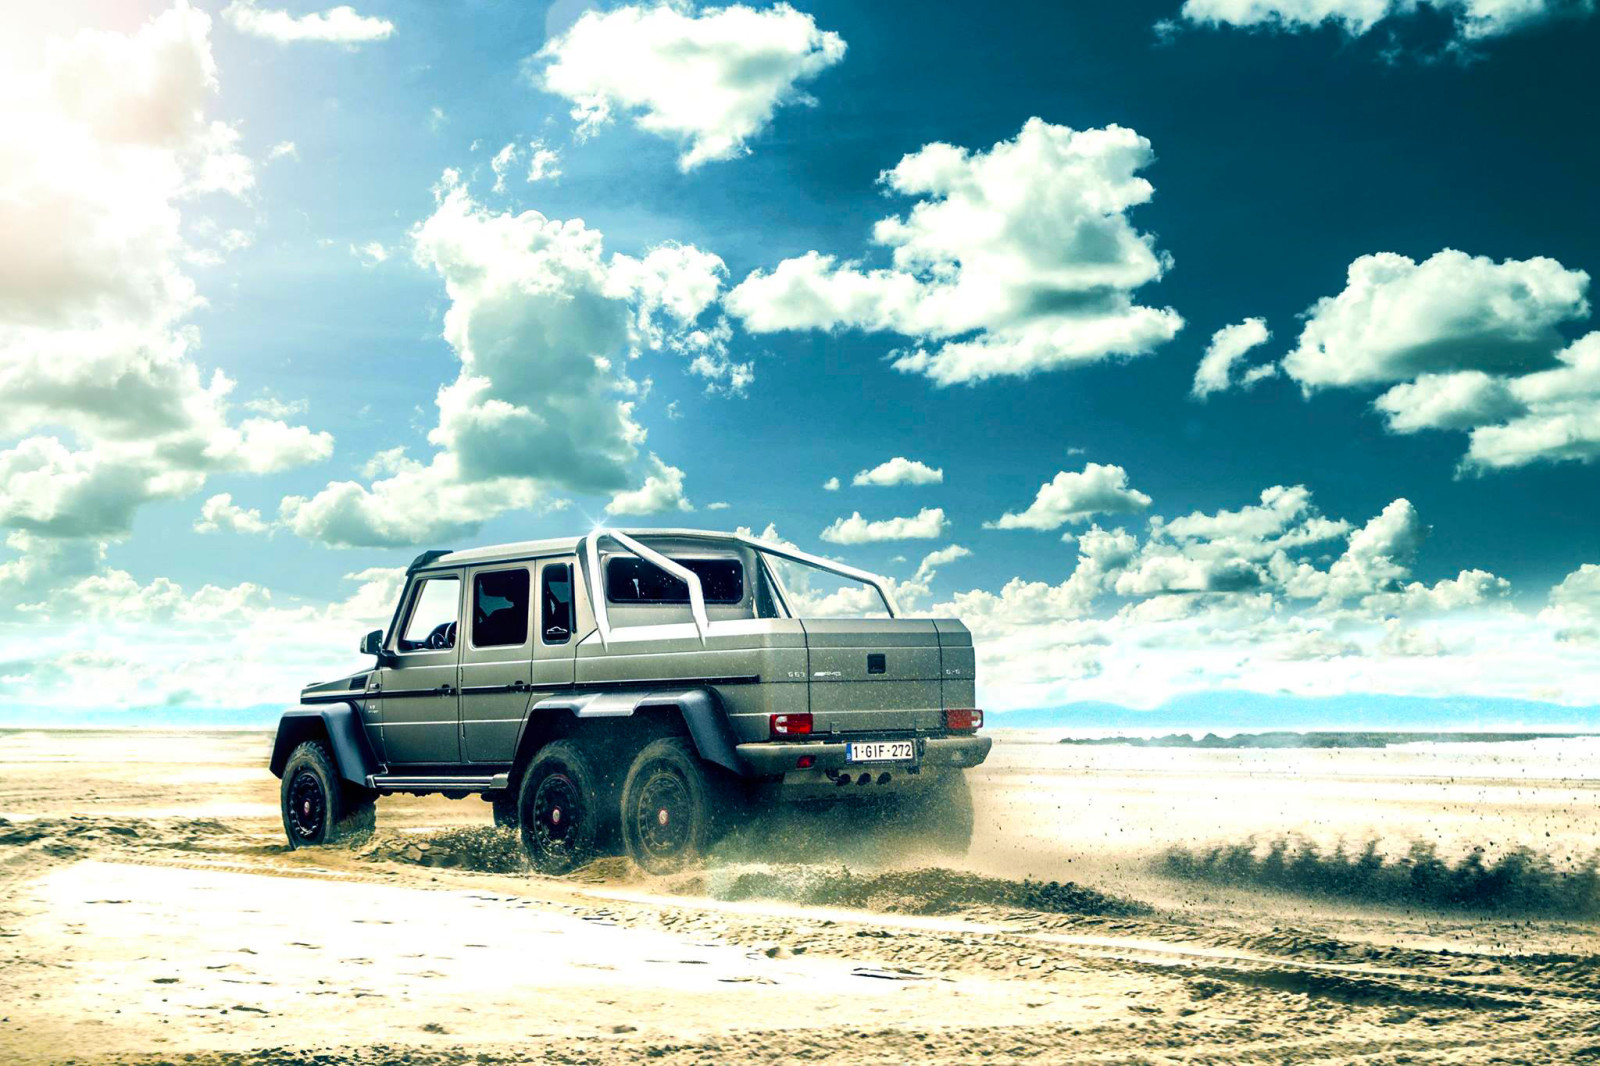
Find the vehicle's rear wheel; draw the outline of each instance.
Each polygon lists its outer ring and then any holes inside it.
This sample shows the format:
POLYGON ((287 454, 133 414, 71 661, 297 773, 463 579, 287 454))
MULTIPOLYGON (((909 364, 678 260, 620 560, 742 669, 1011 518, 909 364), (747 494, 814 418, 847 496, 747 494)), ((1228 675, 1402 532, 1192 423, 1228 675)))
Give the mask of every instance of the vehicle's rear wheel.
POLYGON ((908 794, 898 803, 898 824, 911 843, 924 845, 940 855, 963 856, 969 851, 974 831, 974 812, 970 786, 963 771, 949 770, 941 773, 924 788, 908 794))
POLYGON ((626 852, 641 867, 656 875, 673 872, 706 854, 724 823, 730 789, 721 772, 705 763, 685 737, 668 737, 651 742, 634 759, 623 786, 621 827, 626 852))
POLYGON ((375 824, 375 792, 350 785, 339 778, 332 758, 322 741, 306 741, 296 747, 285 764, 280 792, 283 825, 291 848, 322 845, 355 839, 371 833, 375 824))
POLYGON ((606 816, 599 779, 583 752, 570 741, 555 741, 542 748, 522 778, 517 808, 523 844, 532 865, 543 874, 564 874, 595 857, 598 831, 606 816))

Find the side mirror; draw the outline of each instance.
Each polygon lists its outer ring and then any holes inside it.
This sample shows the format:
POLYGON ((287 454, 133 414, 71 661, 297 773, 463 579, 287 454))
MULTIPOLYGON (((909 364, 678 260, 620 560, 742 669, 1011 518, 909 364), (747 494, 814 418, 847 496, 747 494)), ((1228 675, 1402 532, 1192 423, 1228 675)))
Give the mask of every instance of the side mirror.
POLYGON ((363 654, 376 656, 382 659, 384 655, 382 646, 384 633, 380 630, 375 630, 368 633, 362 640, 359 651, 363 654))

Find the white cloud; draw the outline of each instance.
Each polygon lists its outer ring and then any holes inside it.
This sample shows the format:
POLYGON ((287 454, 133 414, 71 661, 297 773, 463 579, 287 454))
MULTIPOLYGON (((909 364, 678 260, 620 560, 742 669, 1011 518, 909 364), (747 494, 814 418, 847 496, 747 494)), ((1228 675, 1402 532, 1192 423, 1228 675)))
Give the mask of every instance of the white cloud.
POLYGON ((684 471, 665 463, 653 454, 649 457, 651 471, 640 488, 616 493, 606 507, 607 513, 618 515, 648 515, 673 511, 690 512, 695 509, 684 494, 684 471))
POLYGON ((778 106, 809 100, 797 87, 843 59, 846 45, 836 33, 819 30, 811 16, 782 3, 761 11, 741 4, 698 10, 692 2, 631 4, 604 11, 589 10, 530 59, 530 73, 539 87, 571 101, 581 137, 591 134, 620 114, 631 115, 637 128, 684 145, 678 162, 682 171, 748 153, 747 141, 768 127, 778 106))
POLYGON ((1473 428, 1464 464, 1468 469, 1483 470, 1512 468, 1539 461, 1553 462, 1575 460, 1587 462, 1600 457, 1600 333, 1594 331, 1557 354, 1557 367, 1508 380, 1505 385, 1517 409, 1491 414, 1510 414, 1502 421, 1473 428))
MULTIPOLYGON (((46 44, 38 71, 11 67, 0 76, 9 111, 0 131, 0 392, 7 399, 0 417, 0 465, 9 473, 0 495, 0 525, 58 537, 114 537, 126 534, 140 505, 198 492, 209 474, 225 471, 267 472, 328 457, 333 437, 269 419, 229 420, 230 380, 219 371, 205 376, 191 355, 199 334, 184 318, 204 302, 182 264, 213 253, 191 248, 184 237, 184 206, 208 192, 247 197, 254 183, 253 166, 238 150, 238 130, 206 115, 219 86, 207 15, 181 3, 128 34, 89 30, 46 44)), ((203 218, 191 231, 235 251, 251 239, 243 230, 222 230, 203 218)))
POLYGON ((833 544, 851 545, 909 539, 932 539, 942 536, 949 526, 943 508, 923 508, 916 516, 898 517, 874 521, 865 520, 858 511, 847 518, 838 518, 820 534, 822 540, 833 544))
POLYGON ((533 183, 546 180, 555 181, 561 177, 562 171, 560 164, 561 154, 559 150, 546 145, 543 140, 536 139, 529 142, 529 165, 526 176, 526 182, 533 183))
POLYGON ((1453 34, 1462 41, 1471 42, 1504 35, 1564 15, 1589 14, 1594 8, 1589 0, 1390 0, 1184 0, 1179 17, 1192 24, 1292 32, 1312 30, 1330 24, 1353 37, 1366 34, 1381 22, 1414 16, 1424 5, 1451 18, 1453 34))
POLYGON ((361 15, 348 5, 341 5, 322 12, 297 16, 280 9, 258 8, 253 0, 233 0, 221 13, 240 33, 266 38, 281 43, 317 42, 353 45, 389 39, 395 31, 393 23, 385 19, 361 15))
POLYGON ((941 386, 1032 373, 1112 358, 1142 355, 1172 338, 1183 323, 1177 312, 1134 305, 1133 290, 1164 275, 1172 259, 1132 225, 1127 211, 1150 200, 1154 188, 1136 173, 1154 159, 1149 141, 1119 126, 1079 131, 1032 118, 1015 137, 978 153, 943 143, 928 144, 880 176, 880 182, 897 195, 922 197, 905 216, 887 216, 874 227, 874 243, 892 249, 892 268, 871 269, 814 251, 782 262, 771 272, 756 271, 730 293, 725 304, 752 331, 840 327, 900 333, 938 346, 899 352, 895 367, 925 375, 941 386))
POLYGON ((1268 341, 1271 335, 1263 318, 1249 318, 1239 323, 1223 327, 1214 333, 1196 371, 1191 395, 1202 400, 1214 393, 1224 391, 1235 385, 1248 386, 1277 372, 1274 365, 1257 366, 1240 375, 1234 370, 1248 352, 1268 341))
MULTIPOLYGON (((1321 515, 1304 486, 1275 486, 1262 492, 1260 505, 1150 520, 1146 536, 1094 526, 1076 538, 1078 564, 1056 582, 1014 578, 996 591, 972 589, 930 606, 928 614, 960 617, 976 632, 980 658, 980 700, 995 710, 1098 699, 1149 707, 1184 691, 1236 688, 1314 696, 1348 691, 1527 696, 1542 674, 1558 666, 1600 680, 1600 668, 1581 664, 1558 643, 1557 632, 1582 633, 1588 621, 1562 605, 1535 620, 1509 604, 1509 583, 1479 568, 1429 582, 1413 574, 1427 530, 1411 503, 1397 499, 1361 526, 1321 515)), ((1582 685, 1572 685, 1572 698, 1582 698, 1582 685)))
POLYGON ((724 501, 716 501, 706 505, 706 510, 711 511, 717 511, 729 509, 731 505, 724 501))
POLYGON ((509 142, 491 158, 491 169, 494 175, 493 192, 498 193, 505 193, 505 178, 512 166, 516 162, 519 149, 515 142, 509 142))
POLYGON ((299 153, 295 142, 286 140, 274 144, 269 151, 266 161, 271 162, 285 158, 292 159, 296 161, 300 159, 299 153))
MULTIPOLYGON (((632 411, 639 386, 623 372, 629 357, 643 348, 667 343, 714 299, 719 259, 690 246, 669 245, 652 251, 643 259, 603 254, 601 234, 580 222, 549 219, 537 212, 495 212, 476 202, 453 170, 436 187, 437 209, 411 231, 416 262, 440 275, 451 303, 444 317, 444 337, 462 364, 458 377, 438 390, 438 422, 427 437, 436 450, 426 463, 388 452, 370 486, 352 481, 332 483, 312 497, 287 497, 280 506, 283 519, 297 534, 332 544, 362 546, 433 544, 468 535, 486 519, 508 511, 550 505, 551 490, 613 496, 635 487, 629 474, 645 436, 632 411)), ((652 476, 657 485, 672 482, 664 463, 652 476)))
POLYGON ((1032 504, 1024 512, 1003 514, 997 521, 985 523, 985 528, 1051 530, 1072 522, 1081 522, 1094 515, 1132 513, 1146 509, 1152 503, 1149 496, 1129 486, 1127 472, 1120 466, 1091 463, 1080 472, 1059 471, 1052 480, 1041 486, 1032 504))
POLYGON ((854 476, 852 484, 856 486, 874 486, 921 485, 942 483, 944 479, 942 468, 932 468, 919 461, 897 456, 867 470, 862 470, 854 476))
POLYGON ((827 479, 822 486, 825 491, 838 491, 840 488, 840 479, 836 476, 827 479))
POLYGON ((1321 299, 1308 310, 1298 345, 1283 361, 1284 370, 1306 390, 1404 381, 1426 374, 1468 369, 1502 373, 1545 365, 1562 342, 1556 325, 1588 315, 1588 274, 1543 257, 1499 262, 1446 249, 1419 263, 1393 252, 1362 256, 1349 265, 1346 288, 1336 296, 1321 299))
POLYGON ((1587 274, 1544 258, 1499 263, 1446 250, 1419 264, 1392 253, 1363 257, 1351 265, 1346 290, 1311 307, 1298 348, 1284 360, 1284 368, 1309 392, 1317 388, 1395 383, 1373 403, 1391 431, 1454 430, 1471 434, 1461 470, 1479 473, 1540 462, 1587 461, 1600 457, 1600 333, 1592 333, 1566 346, 1557 325, 1589 314, 1587 274))
POLYGON ((370 241, 359 245, 352 244, 348 247, 351 255, 356 257, 366 267, 374 267, 387 261, 390 257, 390 251, 379 241, 370 241))
POLYGON ((243 403, 246 409, 262 414, 270 418, 281 419, 304 413, 309 410, 309 401, 303 399, 292 401, 282 401, 268 392, 243 403))
POLYGON ((247 509, 233 503, 232 495, 224 492, 206 500, 193 527, 196 532, 205 533, 231 532, 250 534, 266 532, 270 527, 257 509, 247 509))

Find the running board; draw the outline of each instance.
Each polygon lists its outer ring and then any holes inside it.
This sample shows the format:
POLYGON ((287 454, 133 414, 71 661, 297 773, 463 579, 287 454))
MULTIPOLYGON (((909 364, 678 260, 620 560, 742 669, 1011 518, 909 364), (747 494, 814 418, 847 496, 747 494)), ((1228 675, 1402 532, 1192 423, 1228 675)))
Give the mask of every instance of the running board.
POLYGON ((423 790, 453 792, 470 792, 503 791, 509 787, 509 774, 503 773, 490 776, 417 776, 395 775, 367 775, 368 788, 399 791, 423 790))

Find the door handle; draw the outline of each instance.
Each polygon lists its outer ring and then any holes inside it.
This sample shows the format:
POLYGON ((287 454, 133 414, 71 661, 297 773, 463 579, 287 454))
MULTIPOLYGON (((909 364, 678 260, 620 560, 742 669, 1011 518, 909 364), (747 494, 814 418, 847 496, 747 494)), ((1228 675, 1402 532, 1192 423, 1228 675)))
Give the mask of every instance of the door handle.
POLYGON ((453 687, 450 684, 446 683, 439 686, 438 693, 441 695, 451 695, 454 691, 453 687))
POLYGON ((524 691, 527 687, 527 683, 520 679, 516 679, 510 686, 512 691, 524 691))

